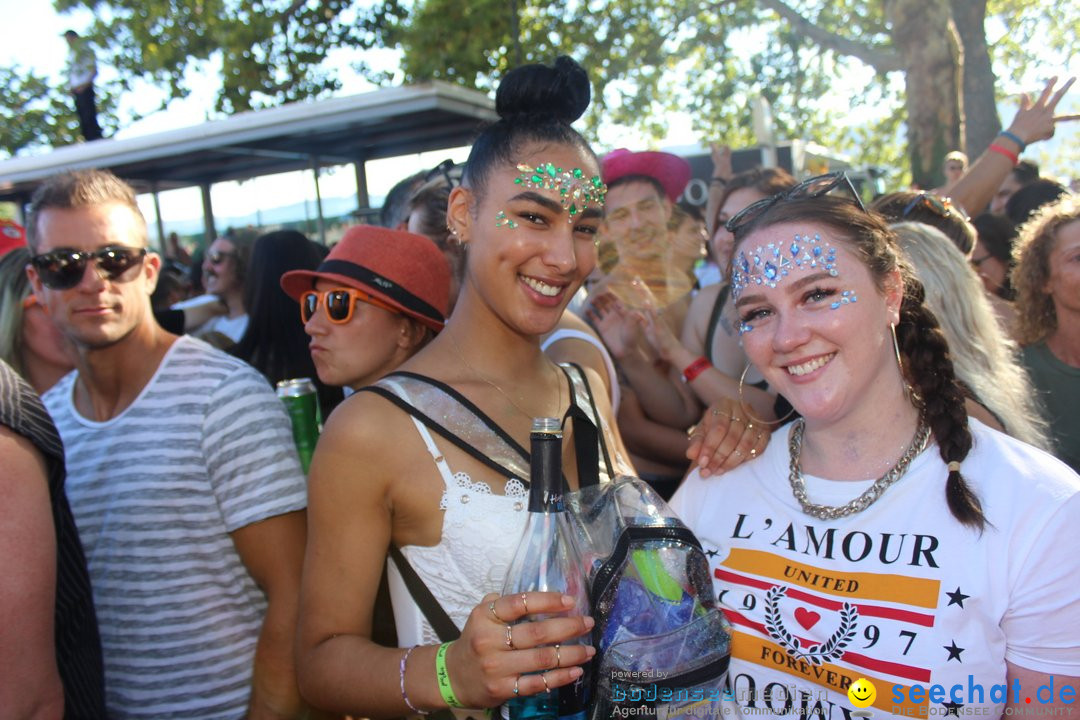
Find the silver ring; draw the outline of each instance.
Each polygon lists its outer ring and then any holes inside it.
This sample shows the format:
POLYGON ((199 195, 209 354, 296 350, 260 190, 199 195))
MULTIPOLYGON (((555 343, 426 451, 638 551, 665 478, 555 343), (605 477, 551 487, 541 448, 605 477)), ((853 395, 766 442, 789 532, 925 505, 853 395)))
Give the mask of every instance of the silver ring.
POLYGON ((749 452, 750 456, 752 457, 756 457, 757 452, 756 448, 751 448, 749 452))
POLYGON ((506 625, 506 633, 505 642, 506 646, 512 650, 516 649, 513 642, 512 635, 512 625, 506 625))
POLYGON ((740 450, 736 449, 733 451, 733 455, 738 458, 742 458, 742 453, 740 450))
POLYGON ((519 686, 520 674, 515 678, 513 692, 515 696, 519 695, 519 686))
POLYGON ((556 643, 554 647, 556 654, 556 663, 555 668, 559 668, 561 665, 561 659, 560 644, 556 643))

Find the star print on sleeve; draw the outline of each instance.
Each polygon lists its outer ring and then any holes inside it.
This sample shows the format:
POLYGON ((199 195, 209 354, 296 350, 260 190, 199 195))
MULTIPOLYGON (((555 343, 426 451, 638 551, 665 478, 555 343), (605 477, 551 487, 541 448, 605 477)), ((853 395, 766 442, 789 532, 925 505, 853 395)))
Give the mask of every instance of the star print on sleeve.
POLYGON ((971 596, 962 593, 958 586, 954 592, 947 592, 946 594, 950 599, 947 606, 957 605, 961 608, 964 608, 963 601, 971 596))
POLYGON ((955 640, 952 640, 950 646, 941 646, 950 654, 946 662, 950 661, 955 659, 962 664, 963 662, 960 656, 965 649, 956 645, 955 640))
POLYGON ((709 558, 713 558, 718 556, 719 552, 715 549, 712 549, 705 551, 705 555, 709 558))

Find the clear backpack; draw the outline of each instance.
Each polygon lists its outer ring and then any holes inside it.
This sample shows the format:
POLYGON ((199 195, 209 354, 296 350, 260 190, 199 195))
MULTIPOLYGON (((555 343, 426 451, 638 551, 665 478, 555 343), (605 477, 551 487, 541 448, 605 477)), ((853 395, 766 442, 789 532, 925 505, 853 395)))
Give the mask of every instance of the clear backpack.
POLYGON ((586 487, 568 497, 579 548, 587 567, 593 618, 593 643, 598 652, 592 663, 593 704, 589 716, 593 720, 633 715, 666 718, 741 716, 740 709, 725 690, 730 653, 730 625, 715 603, 708 563, 698 540, 651 487, 637 478, 623 477, 614 482, 586 487))

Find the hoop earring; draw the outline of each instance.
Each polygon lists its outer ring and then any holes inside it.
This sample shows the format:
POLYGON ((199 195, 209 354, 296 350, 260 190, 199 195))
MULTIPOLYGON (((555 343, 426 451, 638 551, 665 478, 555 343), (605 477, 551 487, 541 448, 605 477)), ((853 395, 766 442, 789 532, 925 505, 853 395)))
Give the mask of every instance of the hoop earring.
POLYGON ((906 384, 906 377, 901 354, 899 349, 895 323, 890 323, 891 336, 895 355, 900 373, 906 384))
POLYGON ((745 377, 752 364, 748 362, 741 374, 738 385, 738 394, 740 406, 744 413, 754 422, 765 425, 782 424, 795 413, 794 407, 783 418, 776 420, 766 420, 756 417, 750 410, 750 406, 744 401, 744 393, 745 377))
POLYGON ((899 349, 895 323, 890 323, 890 327, 894 351, 902 381, 906 393, 913 406, 920 410, 924 407, 923 399, 913 386, 908 381, 906 375, 901 353, 899 349))

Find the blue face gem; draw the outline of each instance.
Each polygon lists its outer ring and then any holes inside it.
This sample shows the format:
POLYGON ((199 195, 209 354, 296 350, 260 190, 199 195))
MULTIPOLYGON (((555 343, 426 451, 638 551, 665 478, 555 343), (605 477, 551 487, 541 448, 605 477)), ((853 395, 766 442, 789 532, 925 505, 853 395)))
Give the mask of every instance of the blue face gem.
POLYGON ((738 329, 738 333, 740 336, 744 334, 749 332, 754 329, 754 327, 744 322, 740 322, 738 329))
POLYGON ((747 253, 740 250, 733 263, 732 284, 732 295, 736 300, 747 287, 765 285, 774 289, 780 280, 796 270, 821 270, 834 277, 838 275, 836 267, 836 249, 817 234, 812 236, 796 234, 793 241, 787 246, 771 243, 759 247, 747 253))
POLYGON ((830 305, 831 309, 835 310, 844 305, 856 302, 857 298, 854 291, 846 290, 841 293, 840 299, 833 301, 830 305))

